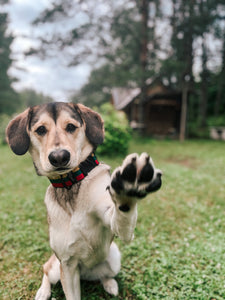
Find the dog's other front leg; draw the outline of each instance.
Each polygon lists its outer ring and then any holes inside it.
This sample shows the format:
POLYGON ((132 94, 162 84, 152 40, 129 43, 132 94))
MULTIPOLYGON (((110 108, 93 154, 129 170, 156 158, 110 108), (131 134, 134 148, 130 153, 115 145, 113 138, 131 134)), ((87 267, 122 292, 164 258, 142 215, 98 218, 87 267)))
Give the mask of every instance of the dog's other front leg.
POLYGON ((149 193, 156 191, 161 187, 161 178, 162 172, 158 169, 156 169, 152 160, 147 153, 142 153, 140 156, 134 153, 127 156, 120 167, 116 168, 111 177, 110 193, 115 204, 115 207, 112 213, 111 224, 112 231, 116 234, 123 240, 129 242, 133 237, 133 232, 136 225, 137 215, 137 202, 149 193))
POLYGON ((68 260, 70 261, 61 262, 60 270, 61 272, 61 281, 64 292, 67 300, 80 300, 81 298, 80 285, 80 273, 77 262, 72 259, 68 260))
POLYGON ((48 261, 44 264, 43 269, 44 273, 41 286, 40 287, 35 297, 35 300, 47 300, 50 298, 51 294, 51 284, 56 284, 60 279, 60 263, 56 256, 53 254, 48 261))

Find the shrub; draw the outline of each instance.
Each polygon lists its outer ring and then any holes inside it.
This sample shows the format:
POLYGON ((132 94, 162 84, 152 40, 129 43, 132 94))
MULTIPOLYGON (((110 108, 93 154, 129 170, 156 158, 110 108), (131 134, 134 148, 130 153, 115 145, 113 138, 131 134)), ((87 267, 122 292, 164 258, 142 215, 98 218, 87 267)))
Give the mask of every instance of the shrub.
POLYGON ((187 125, 188 137, 191 138, 208 139, 209 137, 209 131, 208 127, 201 128, 199 125, 199 124, 198 120, 190 122, 187 125))
POLYGON ((124 155, 128 152, 129 142, 131 138, 131 130, 129 126, 125 113, 116 111, 112 105, 108 103, 102 105, 98 111, 101 115, 104 121, 105 131, 105 138, 104 142, 98 149, 97 153, 104 155, 124 155))
POLYGON ((216 126, 221 127, 219 126, 224 127, 225 125, 225 115, 221 115, 217 117, 213 117, 213 116, 209 118, 208 118, 207 122, 209 126, 216 126))

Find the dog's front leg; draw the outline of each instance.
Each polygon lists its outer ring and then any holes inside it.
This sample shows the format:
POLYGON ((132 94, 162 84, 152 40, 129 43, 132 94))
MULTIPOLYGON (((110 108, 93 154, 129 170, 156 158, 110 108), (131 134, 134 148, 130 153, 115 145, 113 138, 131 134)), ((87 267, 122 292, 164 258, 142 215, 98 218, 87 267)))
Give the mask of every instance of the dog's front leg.
POLYGON ((136 225, 137 215, 137 202, 148 194, 157 190, 161 187, 161 178, 162 172, 158 169, 156 169, 152 160, 147 153, 142 153, 140 156, 133 154, 127 156, 121 166, 115 169, 111 177, 110 193, 115 204, 113 211, 111 209, 111 227, 113 232, 125 241, 130 241, 133 236, 133 232, 136 225))
POLYGON ((61 281, 65 295, 67 300, 80 300, 81 298, 80 285, 80 273, 79 268, 77 262, 72 259, 69 260, 64 262, 63 260, 61 263, 61 269, 60 267, 61 275, 61 281))

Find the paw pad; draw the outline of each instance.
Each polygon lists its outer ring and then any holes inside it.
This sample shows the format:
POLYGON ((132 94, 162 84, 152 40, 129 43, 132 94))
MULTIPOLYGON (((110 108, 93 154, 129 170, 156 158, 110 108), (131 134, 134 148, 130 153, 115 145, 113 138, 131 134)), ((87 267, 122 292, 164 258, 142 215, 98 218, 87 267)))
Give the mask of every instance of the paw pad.
POLYGON ((132 159, 132 162, 125 166, 125 168, 123 170, 121 175, 122 179, 130 183, 131 183, 135 182, 136 178, 137 169, 136 166, 136 157, 132 159))
POLYGON ((145 183, 151 181, 154 175, 154 170, 153 166, 149 163, 149 160, 147 160, 147 161, 140 173, 138 180, 138 183, 145 183))
POLYGON ((111 186, 114 191, 118 194, 122 194, 132 198, 141 198, 145 197, 148 193, 153 192, 157 190, 161 187, 161 176, 162 174, 160 170, 156 169, 152 160, 147 153, 143 153, 139 156, 136 154, 132 154, 127 156, 124 161, 121 167, 119 167, 113 172, 112 177, 111 186))

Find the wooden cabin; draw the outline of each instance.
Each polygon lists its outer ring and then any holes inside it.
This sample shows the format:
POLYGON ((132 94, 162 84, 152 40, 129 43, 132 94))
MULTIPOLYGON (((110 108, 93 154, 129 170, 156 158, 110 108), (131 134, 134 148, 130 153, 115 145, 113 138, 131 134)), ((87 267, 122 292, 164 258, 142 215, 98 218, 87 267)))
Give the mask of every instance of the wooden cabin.
POLYGON ((159 136, 165 137, 170 136, 175 138, 179 136, 180 129, 181 109, 181 93, 177 92, 163 84, 162 82, 157 81, 148 86, 147 97, 143 103, 143 120, 140 119, 141 113, 140 115, 141 92, 140 88, 131 89, 123 88, 113 88, 111 102, 117 110, 121 110, 125 112, 128 118, 130 125, 133 129, 142 129, 146 135, 159 136))

